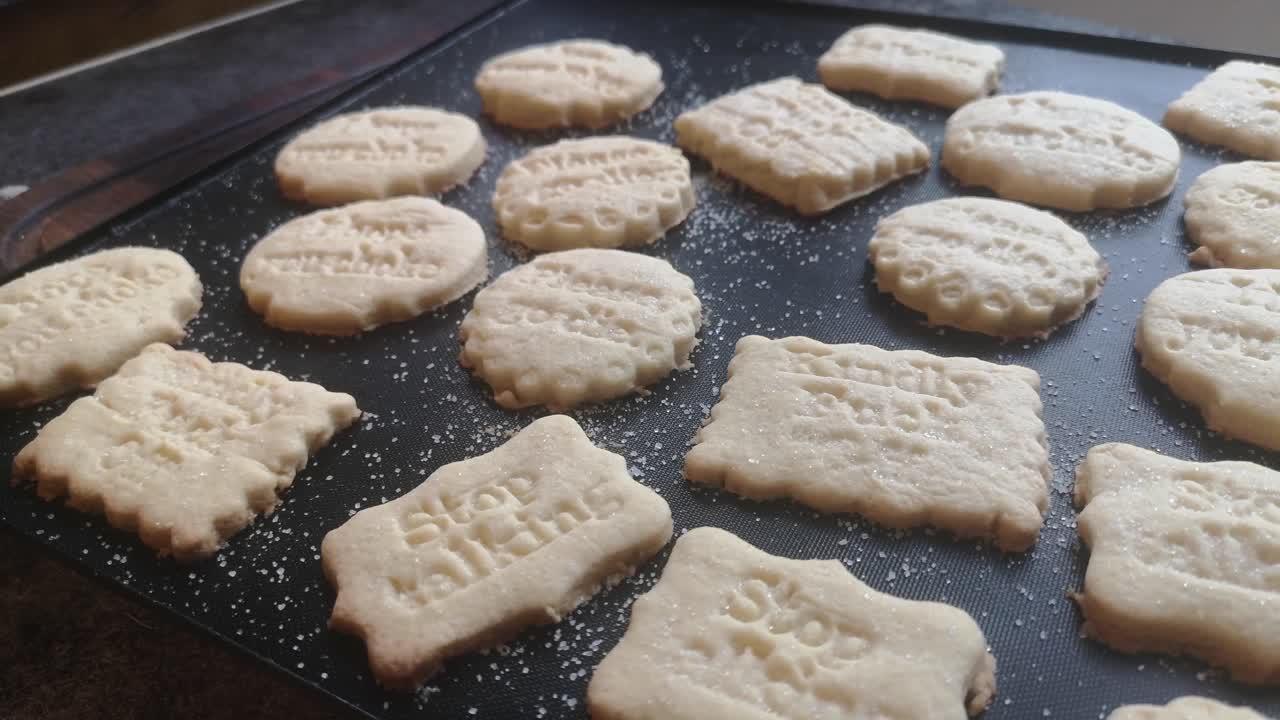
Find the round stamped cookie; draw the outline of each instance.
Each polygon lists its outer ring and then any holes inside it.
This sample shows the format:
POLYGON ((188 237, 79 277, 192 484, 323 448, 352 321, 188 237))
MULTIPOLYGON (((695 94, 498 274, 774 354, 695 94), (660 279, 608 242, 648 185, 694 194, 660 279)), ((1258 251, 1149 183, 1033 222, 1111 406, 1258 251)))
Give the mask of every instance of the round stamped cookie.
POLYGON ((201 308, 202 287, 199 277, 183 257, 172 251, 133 246, 98 252, 36 270, 0 287, 0 408, 35 404, 80 387, 91 387, 112 374, 151 343, 175 343, 184 337, 186 325, 201 308))
POLYGON ((942 165, 963 184, 989 187, 1003 198, 1074 211, 1142 206, 1169 195, 1176 181, 1181 153, 1174 136, 1142 116, 1111 102, 1067 93, 1042 91, 977 100, 963 107, 950 117, 945 130, 942 165))
POLYGON ((1185 222, 1189 238, 1201 247, 1189 255, 1193 261, 1215 267, 1221 266, 1246 269, 1267 268, 1280 268, 1280 162, 1245 162, 1218 166, 1200 176, 1185 195, 1185 222))
POLYGON ((678 149, 659 143, 630 137, 616 136, 563 141, 542 147, 511 163, 498 179, 493 204, 503 235, 532 249, 542 251, 590 247, 615 247, 651 244, 685 219, 696 203, 688 162, 678 149))
POLYGON ((618 397, 659 381, 674 370, 686 368, 701 324, 701 308, 692 280, 661 259, 613 249, 577 249, 543 255, 504 274, 476 295, 474 307, 460 325, 461 363, 493 387, 496 403, 509 409, 542 404, 555 410, 618 397))
POLYGON ((251 307, 263 316, 268 324, 278 328, 319 334, 350 335, 389 323, 406 320, 453 301, 471 290, 487 277, 487 248, 482 228, 466 214, 427 198, 406 197, 379 201, 368 201, 308 214, 280 226, 254 246, 242 264, 240 283, 251 307))
POLYGON ((1146 300, 1137 329, 1136 343, 1144 367, 1170 387, 1174 394, 1202 410, 1210 429, 1274 450, 1280 450, 1280 270, 1210 269, 1178 275, 1160 284, 1146 300))
POLYGON ((336 116, 305 131, 286 144, 275 160, 275 170, 282 192, 288 197, 319 205, 332 205, 404 195, 434 195, 467 181, 484 161, 486 145, 477 124, 467 116, 434 108, 407 106, 376 109, 336 116))
POLYGON ((543 129, 569 127, 599 128, 614 124, 648 108, 663 89, 661 67, 649 56, 626 47, 597 40, 578 39, 525 47, 492 58, 483 65, 474 82, 487 114, 501 124, 523 129, 543 129))
POLYGON ((944 325, 1001 337, 1047 336, 1054 328, 1079 316, 1089 302, 1095 299, 1108 272, 1104 261, 1083 235, 1052 214, 1006 201, 970 197, 941 200, 907 207, 881 220, 869 244, 869 257, 876 269, 878 287, 908 307, 926 314, 931 325, 944 325))

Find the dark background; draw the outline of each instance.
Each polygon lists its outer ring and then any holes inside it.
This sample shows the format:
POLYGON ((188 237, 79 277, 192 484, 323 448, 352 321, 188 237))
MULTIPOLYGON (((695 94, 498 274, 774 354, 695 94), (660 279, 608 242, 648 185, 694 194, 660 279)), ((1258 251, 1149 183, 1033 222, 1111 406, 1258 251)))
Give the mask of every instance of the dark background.
MULTIPOLYGON (((597 442, 625 453, 674 506, 678 529, 709 523, 732 527, 771 551, 798 556, 841 557, 871 585, 900 594, 949 600, 974 612, 1000 657, 1000 693, 988 718, 1095 717, 1122 701, 1167 700, 1172 690, 1229 695, 1234 687, 1195 663, 1115 656, 1075 637, 1080 619, 1063 596, 1082 571, 1067 496, 1071 469, 1089 445, 1127 439, 1183 457, 1263 459, 1248 447, 1222 443, 1199 431, 1200 420, 1134 367, 1129 342, 1142 297, 1162 278, 1186 269, 1177 199, 1196 174, 1222 158, 1191 147, 1175 199, 1144 210, 1072 218, 1111 262, 1113 276, 1097 306, 1046 344, 1005 345, 927 329, 875 292, 862 254, 870 226, 880 214, 954 190, 937 169, 814 221, 802 221, 697 169, 699 205, 689 222, 652 250, 694 277, 710 314, 694 370, 660 385, 653 396, 614 403, 579 417, 597 442), (822 518, 784 503, 757 505, 687 488, 678 478, 678 457, 722 378, 735 338, 747 332, 810 334, 824 340, 861 340, 1029 364, 1041 372, 1056 475, 1052 514, 1036 552, 1005 557, 931 533, 886 533, 855 519, 822 518)), ((242 250, 264 230, 303 211, 280 200, 268 176, 272 145, 171 202, 119 224, 96 240, 174 246, 195 262, 210 290, 188 347, 297 375, 311 373, 334 389, 352 391, 378 418, 341 437, 302 474, 277 516, 236 537, 218 559, 188 571, 156 562, 130 538, 18 492, 0 497, 9 518, 72 555, 90 556, 100 570, 222 629, 294 671, 378 709, 383 697, 366 678, 359 646, 321 629, 331 599, 312 556, 322 531, 338 523, 354 503, 380 502, 417 484, 405 475, 490 448, 528 418, 494 411, 485 391, 454 366, 452 336, 461 307, 337 345, 268 332, 247 312, 232 285, 242 250), (393 437, 413 446, 376 463, 358 453, 391 447, 393 437), (251 582, 226 576, 234 568, 267 574, 251 582), (386 412, 408 399, 414 407, 409 418, 386 412), (284 527, 312 529, 305 538, 279 532, 284 527), (462 404, 435 409, 446 394, 462 404), (365 370, 364 356, 388 363, 365 370)), ((0 534, 0 717, 336 717, 341 709, 159 613, 104 590, 14 536, 0 534)), ((0 101, 0 183, 27 181, 195 117, 387 35, 426 8, 424 3, 335 3, 313 0, 201 36, 0 101)), ((519 658, 476 656, 457 660, 416 700, 393 702, 389 713, 406 717, 518 706, 521 715, 577 716, 597 640, 611 647, 631 597, 652 582, 662 559, 558 627, 534 631, 517 643, 519 658), (511 676, 527 667, 546 682, 511 676)), ((670 140, 670 120, 680 110, 738 85, 790 71, 810 77, 816 56, 844 27, 826 15, 780 27, 765 13, 734 26, 702 13, 703 35, 659 52, 670 90, 628 131, 670 140), (788 39, 770 42, 764 28, 788 39)), ((436 60, 426 60, 355 105, 434 101, 475 115, 478 105, 468 81, 480 59, 516 43, 594 31, 654 52, 664 38, 686 38, 685 30, 656 24, 632 5, 620 5, 618 19, 584 17, 535 2, 512 27, 487 29, 436 60)), ((1005 91, 1055 87, 1111 97, 1151 117, 1202 71, 1005 44, 1011 60, 1005 91)), ((513 136, 485 124, 492 151, 475 184, 445 199, 475 214, 496 238, 487 204, 492 181, 504 163, 547 137, 513 136)), ((944 114, 935 109, 855 98, 916 130, 937 154, 944 114)), ((30 436, 33 422, 66 406, 58 402, 0 422, 15 447, 30 436)), ((987 4, 937 4, 942 10, 994 13, 987 4)), ((503 246, 493 242, 495 272, 514 262, 503 246)))

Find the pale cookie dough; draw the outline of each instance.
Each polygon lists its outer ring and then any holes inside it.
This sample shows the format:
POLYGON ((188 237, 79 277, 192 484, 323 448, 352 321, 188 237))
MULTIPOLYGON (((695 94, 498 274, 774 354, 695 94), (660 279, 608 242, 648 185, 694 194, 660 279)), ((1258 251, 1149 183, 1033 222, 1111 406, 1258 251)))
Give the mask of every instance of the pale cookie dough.
POLYGON ((773 556, 718 528, 700 527, 679 538, 657 585, 634 602, 626 634, 596 669, 588 688, 588 707, 593 720, 704 720, 715 718, 822 720, 883 718, 961 720, 983 711, 995 693, 995 659, 987 650, 983 632, 968 613, 950 605, 909 600, 878 592, 854 578, 837 560, 797 560, 773 556))
POLYGON ((223 541, 243 529, 258 515, 272 511, 311 452, 327 444, 334 433, 350 425, 361 414, 351 396, 234 363, 213 363, 198 353, 177 351, 164 344, 153 344, 99 385, 95 394, 75 401, 64 413, 47 423, 14 460, 14 478, 35 478, 39 495, 48 501, 65 496, 68 505, 84 512, 104 514, 113 527, 138 533, 144 543, 163 554, 187 561, 212 554, 223 541))
POLYGON ((482 66, 475 80, 475 87, 482 100, 484 112, 501 124, 523 129, 545 129, 565 127, 600 128, 615 124, 648 108, 663 90, 662 69, 649 55, 600 40, 577 39, 524 47, 492 58, 482 66))
POLYGON ((1223 146, 1248 156, 1280 161, 1280 67, 1244 61, 1231 61, 1221 66, 1169 105, 1164 118, 1165 127, 1203 143, 1223 146))
POLYGON ((324 538, 321 551, 325 574, 338 590, 330 625, 364 639, 373 673, 383 686, 410 689, 438 670, 445 659, 503 642, 528 626, 556 622, 594 594, 603 585, 615 582, 659 551, 672 535, 672 518, 665 500, 630 477, 623 457, 594 446, 571 417, 553 416, 539 419, 488 454, 440 467, 421 485, 403 497, 360 512, 324 538))
POLYGON ((1024 367, 997 365, 970 358, 944 358, 912 350, 891 351, 860 344, 828 345, 802 336, 773 340, 749 335, 739 341, 718 400, 686 456, 685 473, 691 482, 718 486, 750 498, 789 497, 824 512, 854 512, 891 527, 935 526, 965 537, 991 537, 1001 549, 1021 551, 1035 544, 1047 504, 1048 482, 1051 476, 1036 373, 1024 367))
POLYGON ((498 179, 492 205, 505 237, 537 251, 561 250, 584 247, 611 248, 651 244, 685 219, 696 203, 688 162, 678 149, 657 142, 622 136, 563 141, 536 149, 508 166, 498 179))
POLYGON ((1077 518, 1080 538, 1091 550, 1082 593, 1075 597, 1085 617, 1085 632, 1123 653, 1156 652, 1190 655, 1227 669, 1236 681, 1253 684, 1280 684, 1280 553, 1280 473, 1246 461, 1199 463, 1174 459, 1135 446, 1113 443, 1092 447, 1077 472, 1076 503, 1084 508, 1077 518))
POLYGON ((81 387, 91 387, 110 375, 152 342, 178 342, 185 336, 185 326, 201 308, 202 285, 194 269, 178 254, 167 250, 128 247, 98 252, 36 270, 0 287, 0 408, 35 404, 81 387))
POLYGON ((677 369, 687 369, 701 323, 701 304, 694 292, 693 281, 663 260, 621 250, 580 249, 545 254, 504 274, 477 294, 473 308, 460 325, 461 362, 493 388, 496 403, 508 409, 542 404, 553 409, 612 399, 651 385, 677 369))
POLYGON ((1280 162, 1245 162, 1218 166, 1201 175, 1185 195, 1185 221, 1188 237, 1200 247, 1189 256, 1194 261, 1214 267, 1255 268, 1280 268, 1280 162))
POLYGON ((1080 316, 1086 305, 1096 298, 1107 275, 1107 265, 1083 235, 1052 214, 1007 201, 970 197, 940 200, 907 207, 879 221, 867 251, 875 268, 877 286, 908 307, 926 314, 929 324, 950 326, 1000 337, 1047 336, 1053 329, 1080 316))
POLYGON ((929 149, 906 128, 887 122, 876 115, 851 104, 817 84, 806 84, 793 76, 753 85, 681 114, 675 121, 678 146, 704 157, 717 170, 763 194, 806 215, 820 214, 911 174, 924 171, 929 165, 929 149))
POLYGON ((1163 282, 1148 296, 1137 326, 1136 343, 1143 364, 1154 376, 1169 385, 1174 394, 1200 409, 1212 430, 1274 450, 1280 450, 1280 270, 1213 269, 1181 274, 1163 282))
POLYGON ((407 320, 457 299, 478 285, 487 276, 487 246, 482 228, 466 214, 427 198, 397 198, 388 200, 368 201, 312 213, 285 223, 257 243, 247 255, 241 268, 240 283, 251 308, 264 316, 268 324, 279 328, 320 334, 349 335, 389 323, 407 320))
POLYGON ((824 85, 834 90, 868 92, 887 99, 918 100, 954 109, 997 90, 1005 62, 1004 54, 997 46, 969 41, 955 36, 923 30, 881 25, 864 25, 845 32, 818 61, 818 73, 824 85))
POLYGON ((1118 708, 1108 716, 1106 720, 1267 720, 1267 718, 1249 708, 1229 706, 1211 699, 1193 696, 1186 696, 1174 700, 1163 706, 1147 705, 1129 705, 1118 708))
POLYGON ((1173 135, 1139 114, 1107 101, 1059 92, 1041 91, 978 100, 961 108, 947 121, 941 165, 963 184, 989 187, 1003 198, 1073 211, 1085 211, 1101 208, 1128 208, 1147 204, 1167 196, 1173 189, 1179 169, 1180 149, 1173 135))
POLYGON ((319 205, 332 205, 404 195, 434 195, 467 181, 485 160, 486 144, 475 121, 463 115, 429 107, 405 106, 375 109, 336 116, 308 129, 286 144, 275 160, 275 172, 282 191, 287 197, 319 205))

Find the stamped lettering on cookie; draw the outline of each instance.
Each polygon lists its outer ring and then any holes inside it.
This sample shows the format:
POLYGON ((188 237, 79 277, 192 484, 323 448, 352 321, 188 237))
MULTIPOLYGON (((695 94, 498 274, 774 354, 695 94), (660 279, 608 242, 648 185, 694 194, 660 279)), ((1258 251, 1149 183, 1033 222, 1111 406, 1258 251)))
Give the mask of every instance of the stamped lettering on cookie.
POLYGON ((1214 267, 1228 267, 1246 269, 1272 268, 1280 270, 1280 162, 1255 162, 1220 165, 1201 175, 1187 192, 1185 199, 1185 222, 1189 238, 1200 247, 1190 255, 1191 260, 1214 267))
POLYGON ((276 328, 321 334, 350 335, 392 322, 407 320, 459 298, 480 283, 487 274, 487 248, 482 227, 464 213, 427 198, 398 198, 363 202, 317 212, 289 221, 258 242, 246 256, 239 279, 250 306, 276 328))
POLYGON ((871 112, 858 108, 820 86, 789 77, 750 86, 680 115, 675 122, 678 146, 704 157, 719 171, 778 202, 807 215, 819 214, 929 167, 929 149, 906 128, 887 122, 871 112))
POLYGON ((81 387, 90 387, 107 377, 151 342, 179 342, 185 335, 185 326, 201 308, 202 285, 194 269, 178 254, 167 250, 127 247, 98 252, 36 270, 0 287, 0 408, 34 404, 81 387))
POLYGON ((829 345, 802 336, 773 340, 751 335, 740 339, 719 398, 686 457, 685 474, 691 482, 718 486, 751 498, 790 497, 824 512, 853 512, 892 527, 937 526, 963 537, 990 537, 1003 550, 1025 550, 1036 542, 1046 506, 1050 469, 1036 373, 1024 367, 998 365, 970 358, 944 358, 917 351, 889 351, 861 344, 829 345))
POLYGON ((286 144, 276 158, 275 170, 282 192, 288 197, 320 205, 332 205, 404 195, 434 195, 465 182, 484 161, 486 146, 477 124, 467 116, 430 107, 405 106, 384 108, 339 115, 308 129, 286 144))
POLYGON ((1079 537, 1091 549, 1083 590, 1076 598, 1085 617, 1085 632, 1123 653, 1158 652, 1193 656, 1227 669, 1235 680, 1252 684, 1280 684, 1280 583, 1280 473, 1249 462, 1187 462, 1129 445, 1113 443, 1093 447, 1077 471, 1076 503, 1084 508, 1078 518, 1079 537))
POLYGON ((591 247, 611 248, 651 244, 685 219, 696 203, 687 160, 678 149, 657 142, 621 136, 564 141, 538 148, 508 166, 499 177, 493 200, 494 209, 505 237, 533 249, 543 251, 591 247))
POLYGON ((556 622, 594 594, 599 587, 631 572, 664 546, 672 533, 672 518, 664 499, 632 479, 621 456, 595 447, 570 417, 553 416, 539 419, 491 453, 438 468, 423 484, 401 498, 360 512, 325 537, 321 548, 325 574, 338 590, 330 625, 363 638, 375 676, 385 687, 412 688, 438 669, 444 659, 499 643, 531 625, 556 622))
POLYGON ((877 286, 911 308, 926 314, 929 324, 945 325, 1001 337, 1046 336, 1056 327, 1077 317, 1099 295, 1108 267, 1082 234, 1051 214, 1016 203, 976 197, 946 199, 908 207, 880 220, 867 249, 875 269, 877 286))
POLYGON ((1141 206, 1158 200, 1171 193, 1179 170, 1180 152, 1176 139, 1161 127, 1132 111, 1105 100, 1058 92, 1042 91, 980 99, 961 108, 947 121, 941 164, 962 184, 989 187, 1003 198, 1073 211, 1141 206))
POLYGON ((113 526, 138 533, 144 543, 162 553, 185 561, 213 554, 219 544, 248 525, 257 515, 270 512, 308 459, 308 453, 326 445, 334 433, 350 425, 360 414, 351 396, 234 363, 212 363, 202 355, 154 343, 100 384, 93 396, 79 399, 41 429, 36 438, 19 452, 14 465, 15 479, 34 479, 40 497, 50 500, 66 496, 67 504, 82 511, 104 514, 113 526))
POLYGON ((780 720, 835 720, 841 718, 929 718, 957 720, 982 712, 995 692, 995 665, 980 628, 965 611, 945 604, 907 600, 875 591, 851 576, 837 560, 792 560, 768 554, 723 530, 702 526, 680 537, 657 585, 633 604, 630 622, 622 640, 597 667, 587 691, 590 716, 607 720, 738 718, 776 718, 780 720))
POLYGON ((477 294, 473 307, 460 326, 461 362, 493 388, 496 403, 509 409, 536 405, 563 408, 615 398, 653 384, 675 370, 688 368, 701 323, 701 307, 691 279, 660 259, 626 251, 607 249, 579 249, 545 254, 502 275, 477 294))
POLYGON ((992 93, 997 89, 1005 61, 1004 54, 997 46, 969 41, 955 36, 918 29, 911 29, 882 25, 866 25, 853 28, 841 36, 819 60, 818 71, 824 85, 834 90, 867 92, 889 99, 918 100, 950 108, 954 108, 992 93))
POLYGON ((498 123, 522 129, 546 129, 564 127, 600 128, 615 124, 648 108, 663 90, 661 67, 649 56, 626 47, 598 40, 578 39, 521 48, 492 58, 483 65, 474 82, 485 112, 498 123))
POLYGON ((1136 343, 1144 367, 1170 387, 1174 394, 1200 409, 1210 429, 1271 449, 1280 450, 1280 331, 1280 270, 1213 269, 1181 274, 1163 282, 1147 298, 1137 326, 1136 343))
POLYGON ((1208 698, 1192 696, 1186 696, 1174 700, 1163 706, 1149 705, 1128 705, 1118 708, 1108 716, 1106 720, 1268 720, 1263 716, 1248 708, 1230 706, 1208 698))
POLYGON ((1267 160, 1280 160, 1280 66, 1244 61, 1231 61, 1218 68, 1169 105, 1164 118, 1165 127, 1203 143, 1223 146, 1246 155, 1267 160))

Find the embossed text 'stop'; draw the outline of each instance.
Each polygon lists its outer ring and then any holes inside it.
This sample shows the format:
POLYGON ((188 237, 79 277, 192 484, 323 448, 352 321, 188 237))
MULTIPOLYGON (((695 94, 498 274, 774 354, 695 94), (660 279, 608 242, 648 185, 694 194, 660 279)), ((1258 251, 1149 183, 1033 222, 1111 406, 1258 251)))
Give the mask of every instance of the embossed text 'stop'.
POLYGON ((995 45, 978 43, 942 33, 882 25, 866 25, 851 29, 842 35, 818 61, 818 71, 825 85, 833 90, 870 92, 888 99, 920 100, 947 107, 955 108, 996 91, 1004 64, 1004 53, 995 45))
POLYGON ((987 652, 982 632, 966 612, 947 605, 906 600, 877 592, 852 577, 837 560, 792 560, 766 554, 724 530, 702 526, 680 537, 658 584, 633 604, 630 624, 621 642, 598 666, 587 691, 591 717, 606 720, 738 718, 781 720, 831 720, 887 718, 928 718, 932 720, 961 720, 984 709, 995 691, 994 660, 987 652))
POLYGON ((804 214, 820 214, 929 166, 929 149, 908 130, 853 105, 820 86, 789 77, 749 86, 680 115, 675 122, 678 145, 705 158, 718 170, 752 188, 804 214))
POLYGON ((1280 684, 1280 523, 1280 473, 1249 462, 1196 463, 1177 460, 1134 446, 1114 443, 1092 447, 1077 473, 1076 502, 1084 507, 1079 517, 1079 533, 1091 551, 1082 595, 1078 599, 1086 617, 1086 630, 1120 651, 1189 654, 1227 668, 1235 679, 1251 683, 1280 684))
POLYGON ((1217 269, 1181 274, 1163 282, 1147 298, 1138 324, 1136 344, 1141 353, 1143 366, 1171 387, 1175 394, 1200 408, 1210 428, 1270 449, 1280 450, 1280 270, 1249 270, 1217 269))
POLYGON ((598 40, 578 39, 525 47, 502 54, 487 61, 479 71, 475 83, 486 113, 502 124, 525 129, 543 129, 574 126, 600 128, 617 123, 649 107, 663 89, 661 67, 649 56, 626 47, 598 40))
POLYGON ((1231 61, 1221 66, 1169 105, 1164 118, 1165 127, 1207 144, 1221 145, 1249 156, 1270 160, 1280 160, 1280 66, 1244 61, 1231 61))
POLYGON ((1036 372, 1023 367, 997 365, 970 358, 944 358, 917 351, 888 351, 865 344, 827 345, 802 336, 773 340, 749 335, 740 340, 719 399, 686 458, 685 471, 690 481, 720 486, 751 498, 790 497, 827 512, 855 512, 894 527, 934 525, 964 536, 992 537, 1002 549, 1024 550, 1036 541, 1046 505, 1050 470, 1036 372))
POLYGON ((1074 211, 1086 211, 1098 208, 1125 208, 1148 204, 1170 194, 1177 177, 1181 154, 1176 140, 1167 131, 1133 111, 1104 100, 1059 92, 1042 91, 983 99, 964 106, 949 119, 945 133, 942 164, 963 184, 989 187, 1003 198, 1074 211))
POLYGON ((656 142, 621 136, 562 141, 533 151, 508 165, 498 180, 492 204, 505 236, 535 250, 559 250, 583 247, 613 247, 643 245, 656 241, 666 230, 682 222, 696 203, 687 160, 678 149, 656 142))
POLYGON ((101 251, 36 270, 0 287, 0 407, 33 404, 103 380, 151 342, 176 342, 184 337, 186 324, 201 308, 202 284, 192 267, 176 252, 149 248, 129 247, 101 251))
POLYGON ((445 658, 495 643, 531 624, 556 621, 590 596, 608 578, 627 572, 656 552, 671 536, 671 516, 664 500, 629 477, 622 457, 594 447, 572 418, 553 415, 536 421, 489 454, 441 467, 419 487, 397 500, 362 511, 325 537, 321 551, 326 572, 339 591, 331 624, 364 638, 375 675, 385 685, 409 688, 434 672, 445 658))

